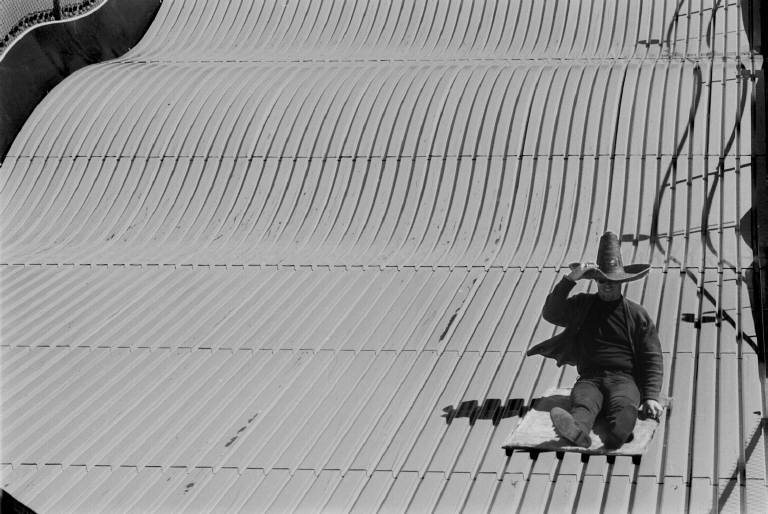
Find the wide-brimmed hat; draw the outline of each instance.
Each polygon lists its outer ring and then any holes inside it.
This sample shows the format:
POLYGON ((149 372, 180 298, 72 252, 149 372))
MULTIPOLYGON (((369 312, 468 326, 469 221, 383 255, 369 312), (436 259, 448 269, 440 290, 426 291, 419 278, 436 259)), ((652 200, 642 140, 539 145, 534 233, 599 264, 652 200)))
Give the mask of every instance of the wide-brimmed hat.
POLYGON ((648 272, 650 268, 650 264, 631 264, 624 266, 622 260, 620 249, 620 243, 618 237, 615 233, 608 231, 601 237, 598 250, 598 254, 596 262, 597 266, 586 271, 582 277, 599 281, 618 282, 626 282, 639 279, 645 276, 648 272))

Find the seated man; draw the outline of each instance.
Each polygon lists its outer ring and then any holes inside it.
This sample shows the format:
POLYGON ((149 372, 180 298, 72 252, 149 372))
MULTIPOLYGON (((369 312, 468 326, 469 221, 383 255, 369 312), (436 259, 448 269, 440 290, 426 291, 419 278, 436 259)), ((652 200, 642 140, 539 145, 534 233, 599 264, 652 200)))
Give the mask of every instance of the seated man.
POLYGON ((603 412, 608 423, 609 432, 604 442, 606 449, 616 449, 629 440, 636 422, 640 403, 647 415, 658 419, 663 410, 658 400, 663 378, 662 355, 656 329, 652 320, 643 307, 621 296, 621 283, 641 278, 648 272, 650 265, 622 265, 618 237, 610 231, 601 237, 596 266, 592 264, 572 265, 570 274, 561 280, 547 298, 543 310, 543 319, 567 329, 562 333, 530 349, 528 355, 538 354, 557 359, 558 365, 575 364, 580 375, 571 392, 572 405, 569 413, 561 408, 553 408, 550 414, 556 433, 579 447, 588 447, 592 444, 589 435, 597 416, 603 412), (579 279, 592 279, 597 282, 598 294, 579 294, 569 298, 568 294, 579 279))

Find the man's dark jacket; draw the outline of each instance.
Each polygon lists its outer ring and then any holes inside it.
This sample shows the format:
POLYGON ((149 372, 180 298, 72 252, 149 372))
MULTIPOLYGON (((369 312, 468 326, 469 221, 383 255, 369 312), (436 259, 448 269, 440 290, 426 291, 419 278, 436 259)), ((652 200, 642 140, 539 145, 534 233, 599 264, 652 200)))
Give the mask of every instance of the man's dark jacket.
MULTIPOLYGON (((576 283, 568 278, 563 278, 546 299, 542 314, 545 321, 567 328, 563 332, 531 348, 526 354, 531 355, 541 354, 545 357, 554 358, 559 366, 566 364, 576 365, 579 357, 578 333, 597 295, 584 293, 568 298, 568 294, 576 283)), ((649 399, 658 400, 663 380, 663 363, 660 343, 654 323, 643 307, 636 303, 624 298, 626 326, 634 355, 634 376, 644 400, 649 399)))

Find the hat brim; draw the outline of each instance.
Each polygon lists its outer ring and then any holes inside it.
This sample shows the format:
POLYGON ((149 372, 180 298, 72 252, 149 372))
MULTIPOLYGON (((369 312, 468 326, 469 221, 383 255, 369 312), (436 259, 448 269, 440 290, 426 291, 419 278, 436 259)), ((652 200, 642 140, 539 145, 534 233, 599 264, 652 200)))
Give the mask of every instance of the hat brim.
POLYGON ((624 266, 623 272, 605 273, 598 268, 593 268, 586 271, 583 276, 586 278, 601 281, 620 283, 641 279, 650 271, 650 264, 631 264, 624 266))

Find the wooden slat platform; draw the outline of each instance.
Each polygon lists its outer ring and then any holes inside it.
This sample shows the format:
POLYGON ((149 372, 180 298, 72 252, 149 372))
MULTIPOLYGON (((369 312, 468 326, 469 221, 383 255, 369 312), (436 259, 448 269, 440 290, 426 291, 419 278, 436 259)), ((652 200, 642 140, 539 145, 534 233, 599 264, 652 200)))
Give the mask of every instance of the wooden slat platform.
MULTIPOLYGON (((549 389, 542 397, 535 400, 532 407, 525 413, 521 422, 508 437, 503 446, 508 454, 515 450, 573 452, 594 455, 617 455, 642 456, 650 443, 661 420, 656 420, 640 415, 633 431, 633 439, 617 449, 609 450, 604 447, 603 440, 606 432, 605 421, 599 417, 590 435, 593 444, 588 448, 575 446, 557 435, 550 419, 549 413, 554 407, 558 407, 569 410, 571 404, 570 397, 571 389, 567 388, 549 389)), ((665 400, 661 403, 666 408, 669 402, 665 400)))

